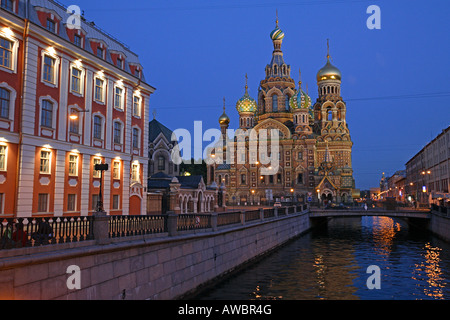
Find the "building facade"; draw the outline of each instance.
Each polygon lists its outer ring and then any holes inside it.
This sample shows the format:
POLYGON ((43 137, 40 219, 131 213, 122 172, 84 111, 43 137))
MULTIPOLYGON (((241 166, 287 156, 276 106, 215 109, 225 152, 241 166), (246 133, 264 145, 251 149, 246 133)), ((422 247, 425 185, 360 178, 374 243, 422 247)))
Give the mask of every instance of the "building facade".
POLYGON ((79 26, 70 24, 73 14, 67 12, 67 8, 53 1, 27 0, 1 0, 0 19, 0 190, 0 214, 8 216, 27 217, 35 215, 88 215, 96 210, 99 192, 102 186, 104 208, 107 213, 117 215, 146 213, 146 194, 145 181, 148 163, 148 147, 149 99, 155 89, 146 83, 142 68, 137 55, 122 43, 79 16, 79 26), (109 164, 109 170, 103 173, 94 170, 94 164, 109 164))
POLYGON ((407 177, 406 184, 407 195, 422 205, 427 205, 431 203, 442 204, 448 203, 450 199, 450 195, 449 191, 450 187, 450 125, 440 133, 436 138, 431 141, 413 157, 406 163, 406 173, 407 177))
POLYGON ((219 119, 223 140, 222 145, 209 152, 211 156, 208 162, 208 183, 224 183, 227 189, 227 202, 235 204, 259 204, 276 201, 293 201, 352 202, 355 186, 352 167, 352 143, 346 119, 346 104, 341 96, 341 71, 331 64, 329 50, 326 65, 317 73, 318 97, 315 103, 303 88, 301 78, 297 86, 291 75, 291 66, 285 63, 281 47, 285 35, 279 27, 277 18, 276 28, 270 35, 274 48, 271 61, 265 68, 265 78, 260 82, 257 101, 249 95, 247 82, 243 97, 237 102, 236 107, 239 117, 239 132, 231 139, 227 133, 231 121, 225 111, 219 119), (278 131, 280 139, 278 148, 272 152, 270 145, 265 152, 252 148, 252 140, 247 137, 253 133, 261 139, 261 129, 274 130, 278 131), (275 172, 266 173, 272 169, 265 165, 267 157, 280 163, 275 172), (239 134, 248 135, 245 139, 239 139, 239 134))

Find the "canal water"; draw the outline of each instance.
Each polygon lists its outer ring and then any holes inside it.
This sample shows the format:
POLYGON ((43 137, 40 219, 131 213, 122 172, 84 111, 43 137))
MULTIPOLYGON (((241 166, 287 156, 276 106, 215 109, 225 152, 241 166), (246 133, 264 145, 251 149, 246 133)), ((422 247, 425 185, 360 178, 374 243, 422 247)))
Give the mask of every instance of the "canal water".
POLYGON ((318 299, 339 300, 385 300, 450 299, 450 243, 445 242, 420 229, 410 227, 405 221, 384 217, 363 217, 361 218, 340 218, 330 220, 327 226, 312 231, 289 243, 263 259, 198 296, 194 300, 314 300, 318 299), (376 273, 367 273, 369 266, 379 266, 379 279, 380 289, 368 289, 367 282, 375 284, 376 273))

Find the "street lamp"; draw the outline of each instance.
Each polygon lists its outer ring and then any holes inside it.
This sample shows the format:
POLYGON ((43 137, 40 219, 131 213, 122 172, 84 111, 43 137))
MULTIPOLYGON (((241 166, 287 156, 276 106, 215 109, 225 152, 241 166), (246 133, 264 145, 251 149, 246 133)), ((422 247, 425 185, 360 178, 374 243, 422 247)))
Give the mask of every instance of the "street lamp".
POLYGON ((99 194, 97 202, 97 212, 103 212, 103 205, 102 192, 102 188, 103 172, 108 170, 109 169, 109 165, 107 164, 95 164, 94 166, 94 170, 99 171, 100 171, 100 187, 99 194))
POLYGON ((91 111, 89 110, 78 110, 72 109, 70 114, 69 117, 70 119, 76 121, 74 120, 78 120, 79 116, 77 115, 80 113, 86 113, 91 111))

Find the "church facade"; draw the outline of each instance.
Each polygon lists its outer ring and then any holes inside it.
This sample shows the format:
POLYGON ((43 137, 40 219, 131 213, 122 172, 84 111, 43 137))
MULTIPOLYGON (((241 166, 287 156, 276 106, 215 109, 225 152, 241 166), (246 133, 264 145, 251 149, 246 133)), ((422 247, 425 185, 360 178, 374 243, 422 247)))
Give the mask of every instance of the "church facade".
POLYGON ((338 203, 348 203, 353 201, 353 192, 355 188, 352 166, 352 142, 346 119, 347 106, 341 95, 341 71, 331 64, 329 50, 325 66, 317 72, 318 97, 314 103, 302 86, 301 75, 297 86, 291 75, 291 66, 285 63, 281 47, 285 35, 279 27, 277 18, 276 27, 270 34, 274 47, 271 61, 265 68, 265 78, 260 82, 257 101, 248 94, 248 84, 246 80, 244 96, 237 102, 236 109, 239 114, 239 128, 234 136, 227 135, 230 125, 230 120, 225 111, 219 119, 222 135, 222 146, 209 151, 211 155, 208 162, 208 183, 224 184, 227 190, 227 203, 235 205, 259 205, 271 203, 276 201, 338 203), (255 133, 259 140, 262 129, 277 130, 279 137, 277 148, 270 144, 264 152, 251 146, 253 140, 248 137, 255 133), (270 171, 267 164, 266 157, 277 161, 276 169, 270 171), (247 138, 239 140, 238 135, 248 133, 247 138), (238 152, 245 147, 245 152, 238 152))

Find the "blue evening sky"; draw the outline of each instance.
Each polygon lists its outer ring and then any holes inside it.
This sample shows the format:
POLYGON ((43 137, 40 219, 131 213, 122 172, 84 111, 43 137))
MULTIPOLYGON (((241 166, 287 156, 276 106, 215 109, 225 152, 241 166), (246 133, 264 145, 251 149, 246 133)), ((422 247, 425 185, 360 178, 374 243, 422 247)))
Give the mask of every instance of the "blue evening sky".
POLYGON ((291 77, 298 83, 298 68, 302 69, 302 82, 307 83, 313 102, 317 97, 316 73, 326 62, 326 39, 329 37, 333 62, 343 73, 341 94, 347 103, 347 117, 353 142, 353 166, 357 188, 364 189, 378 186, 382 171, 391 176, 395 171, 404 169, 405 163, 433 138, 450 125, 449 106, 450 84, 450 0, 386 0, 382 1, 346 0, 198 0, 194 1, 178 0, 154 1, 135 0, 126 2, 122 0, 62 0, 65 5, 77 4, 85 13, 85 17, 123 42, 139 55, 148 83, 157 88, 150 102, 150 113, 157 109, 157 119, 171 129, 185 128, 193 132, 194 121, 203 121, 203 130, 219 127, 217 120, 222 113, 223 97, 226 97, 227 113, 231 119, 230 128, 238 128, 238 115, 235 108, 236 101, 244 94, 245 74, 248 73, 250 95, 256 99, 259 83, 265 76, 264 69, 271 59, 273 47, 269 34, 275 28, 275 13, 278 8, 280 28, 286 33, 282 48, 286 64, 291 64, 291 77), (381 30, 370 30, 366 27, 367 7, 374 4, 381 8, 381 30))

